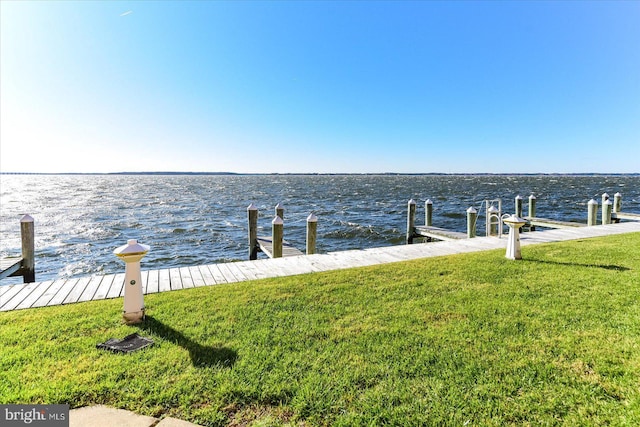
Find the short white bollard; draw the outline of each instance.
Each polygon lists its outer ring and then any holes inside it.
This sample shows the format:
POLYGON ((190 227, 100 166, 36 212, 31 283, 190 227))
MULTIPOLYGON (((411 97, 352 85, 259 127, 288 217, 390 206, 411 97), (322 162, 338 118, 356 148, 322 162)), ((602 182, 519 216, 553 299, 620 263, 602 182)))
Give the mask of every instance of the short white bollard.
POLYGON ((513 260, 517 260, 522 259, 521 252, 520 244, 519 231, 520 227, 526 224, 526 220, 525 220, 515 215, 503 215, 503 221, 509 228, 509 233, 506 254, 506 258, 513 260))
POLYGON ((125 262, 124 304, 123 317, 124 321, 128 324, 133 324, 138 323, 144 320, 145 310, 143 296, 140 261, 148 252, 150 248, 150 246, 138 244, 136 239, 130 239, 126 244, 114 250, 114 254, 125 262))

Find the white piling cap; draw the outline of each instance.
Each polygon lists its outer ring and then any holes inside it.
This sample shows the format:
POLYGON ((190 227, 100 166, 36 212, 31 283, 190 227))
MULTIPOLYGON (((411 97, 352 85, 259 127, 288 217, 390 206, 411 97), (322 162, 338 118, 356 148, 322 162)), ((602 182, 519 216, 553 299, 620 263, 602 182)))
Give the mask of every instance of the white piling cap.
POLYGON ((276 204, 275 209, 284 209, 284 207, 280 202, 276 204))
POLYGON ((311 212, 307 218, 307 222, 317 222, 318 220, 317 216, 316 216, 312 213, 311 212))
POLYGON ((257 207, 252 203, 250 203, 250 204, 247 208, 248 212, 250 210, 257 210, 257 207))
POLYGON ((602 194, 602 198, 606 198, 608 199, 610 197, 609 194, 605 192, 605 193, 602 194))
POLYGON ((426 204, 433 204, 433 202, 429 199, 427 199, 425 203, 426 204))
POLYGON ((514 198, 517 200, 522 200, 523 199, 522 196, 518 195, 514 198))
POLYGON ((529 197, 529 199, 534 199, 535 201, 536 198, 532 193, 529 197))
POLYGON ((24 214, 21 219, 20 222, 23 223, 34 222, 34 218, 27 214, 24 214))
POLYGON ((495 213, 499 212, 497 208, 493 205, 489 207, 487 211, 491 213, 495 213))
POLYGON ((616 192, 614 196, 615 197, 620 197, 623 195, 619 192, 616 192))
POLYGON ((477 213, 477 210, 473 207, 469 207, 466 212, 469 213, 477 213))
POLYGON ((607 199, 608 200, 605 200, 603 204, 606 205, 613 205, 613 202, 611 200, 607 199))
POLYGON ((591 199, 588 203, 588 205, 597 205, 598 203, 595 199, 591 199))
POLYGON ((414 199, 410 199, 408 202, 408 204, 412 205, 411 204, 415 205, 416 203, 414 199))
POLYGON ((136 239, 129 239, 126 245, 121 246, 115 249, 113 253, 117 256, 120 257, 134 255, 142 255, 147 253, 151 248, 147 245, 139 244, 136 239))
POLYGON ((283 221, 281 217, 280 219, 280 216, 276 215, 274 219, 272 220, 272 224, 275 225, 283 225, 283 221))

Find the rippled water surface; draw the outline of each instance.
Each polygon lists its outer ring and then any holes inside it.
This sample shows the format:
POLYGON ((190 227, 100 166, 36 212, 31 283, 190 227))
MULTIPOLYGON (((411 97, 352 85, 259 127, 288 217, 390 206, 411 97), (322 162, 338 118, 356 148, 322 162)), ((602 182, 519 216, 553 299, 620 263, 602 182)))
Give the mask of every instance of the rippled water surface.
MULTIPOLYGON (((640 213, 640 175, 610 176, 536 176, 344 175, 235 175, 227 176, 193 175, 1 175, 0 180, 0 256, 18 255, 20 251, 19 214, 28 213, 35 218, 37 280, 50 280, 58 277, 121 272, 124 266, 111 252, 132 237, 152 247, 143 261, 143 268, 162 268, 247 259, 247 206, 253 202, 259 209, 259 234, 270 234, 275 204, 282 203, 285 208, 285 239, 302 250, 305 246, 306 218, 311 211, 318 217, 318 252, 324 252, 380 246, 405 244, 407 200, 415 198, 418 208, 418 224, 423 223, 425 199, 432 199, 434 208, 433 225, 466 232, 466 208, 473 206, 483 212, 482 200, 502 198, 503 212, 513 213, 514 197, 522 194, 526 213, 528 195, 536 195, 538 216, 584 222, 587 215, 587 202, 593 198, 601 203, 601 193, 623 194, 623 211, 640 213)), ((4 279, 1 284, 18 283, 20 278, 4 279)), ((484 233, 482 215, 479 220, 478 233, 484 233)))

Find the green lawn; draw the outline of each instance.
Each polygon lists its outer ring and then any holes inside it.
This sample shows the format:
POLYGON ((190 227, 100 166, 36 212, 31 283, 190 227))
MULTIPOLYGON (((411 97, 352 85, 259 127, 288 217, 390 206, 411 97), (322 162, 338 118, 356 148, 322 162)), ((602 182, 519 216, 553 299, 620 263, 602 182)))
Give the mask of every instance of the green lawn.
POLYGON ((596 239, 523 247, 523 261, 507 261, 503 250, 444 257, 349 270, 194 289, 146 296, 148 320, 140 327, 121 324, 122 299, 0 313, 0 403, 67 403, 75 407, 101 403, 157 417, 172 416, 204 425, 472 425, 476 426, 531 425, 640 425, 640 233, 596 239), (154 338, 156 345, 127 356, 95 349, 96 343, 135 332, 154 338))

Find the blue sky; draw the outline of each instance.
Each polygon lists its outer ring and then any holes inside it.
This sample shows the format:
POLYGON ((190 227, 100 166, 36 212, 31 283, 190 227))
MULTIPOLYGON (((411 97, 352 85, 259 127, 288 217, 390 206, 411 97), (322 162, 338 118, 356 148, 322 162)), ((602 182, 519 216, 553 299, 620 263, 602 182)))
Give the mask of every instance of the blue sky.
POLYGON ((231 171, 249 173, 373 173, 390 172, 413 173, 521 173, 640 172, 640 1, 503 2, 267 1, 226 2, 112 1, 1 1, 1 79, 0 172, 231 171))

